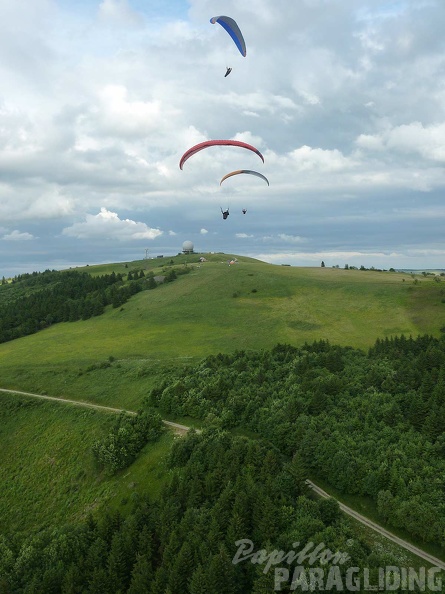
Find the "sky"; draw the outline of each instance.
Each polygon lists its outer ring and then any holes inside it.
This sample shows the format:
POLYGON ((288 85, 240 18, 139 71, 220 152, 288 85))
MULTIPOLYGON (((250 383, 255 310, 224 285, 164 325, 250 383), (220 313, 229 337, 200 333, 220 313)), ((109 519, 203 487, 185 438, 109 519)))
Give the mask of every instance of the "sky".
POLYGON ((42 270, 177 254, 187 239, 198 252, 222 252, 255 257, 271 263, 304 266, 354 266, 423 269, 445 268, 445 2, 438 0, 81 0, 0 0, 0 277, 42 270), (180 171, 179 158, 193 145, 211 139, 235 139, 254 145, 264 155, 264 163, 252 152, 236 147, 211 147, 192 156, 180 171), (245 38, 247 54, 243 57, 225 30, 209 18, 225 14, 236 20, 245 38), (219 184, 224 175, 236 169, 254 169, 269 178, 270 186, 256 176, 236 175, 219 184), (220 208, 230 208, 228 219, 223 221, 220 208))

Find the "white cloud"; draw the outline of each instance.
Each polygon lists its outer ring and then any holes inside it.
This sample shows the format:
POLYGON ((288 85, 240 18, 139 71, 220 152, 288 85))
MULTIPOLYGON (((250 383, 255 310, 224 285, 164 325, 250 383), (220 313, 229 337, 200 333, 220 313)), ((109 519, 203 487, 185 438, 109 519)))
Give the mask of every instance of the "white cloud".
POLYGON ((200 233, 200 234, 204 235, 208 233, 208 230, 204 228, 201 228, 200 233))
POLYGON ((243 233, 237 233, 234 235, 238 238, 253 238, 254 236, 255 235, 243 233))
POLYGON ((133 99, 129 97, 129 91, 124 85, 110 84, 102 88, 98 93, 98 104, 90 117, 90 126, 98 124, 104 133, 124 137, 144 137, 148 134, 171 126, 175 117, 179 114, 179 110, 170 106, 168 100, 164 101, 159 98, 144 101, 139 99, 133 99))
MULTIPOLYGON (((441 209, 445 187, 445 105, 443 34, 445 3, 435 0, 392 3, 389 10, 387 0, 307 0, 300 2, 257 0, 225 0, 224 12, 236 14, 247 40, 247 58, 242 58, 224 29, 209 24, 209 0, 191 0, 187 3, 100 0, 96 3, 43 0, 0 0, 0 222, 9 230, 29 227, 38 236, 43 270, 45 255, 63 249, 73 261, 100 257, 88 244, 99 236, 135 239, 170 229, 184 237, 205 228, 216 242, 223 237, 212 227, 219 205, 230 204, 233 251, 252 245, 278 249, 297 247, 307 234, 307 247, 317 240, 317 251, 364 250, 363 245, 399 254, 403 225, 409 247, 423 250, 424 258, 435 259, 431 250, 443 243, 444 218, 441 209), (255 145, 265 157, 264 165, 253 152, 216 147, 198 154, 179 171, 179 158, 191 145, 212 138, 234 138, 255 145), (247 176, 239 176, 220 189, 219 181, 225 173, 241 168, 258 170, 270 180, 270 188, 247 176), (127 221, 96 216, 102 204, 115 213, 125 212, 127 221), (249 209, 240 226, 235 214, 237 207, 249 209), (154 230, 141 221, 145 216, 156 222, 154 230), (224 78, 226 64, 234 67, 230 77, 224 78), (80 235, 85 238, 84 245, 72 240, 80 235), (58 234, 65 227, 63 242, 58 234)), ((176 250, 174 235, 164 232, 162 251, 176 250)), ((100 256, 103 261, 112 256, 108 249, 100 256)))
POLYGON ((421 122, 416 121, 411 123, 393 127, 374 135, 361 134, 356 141, 357 145, 361 148, 374 151, 386 151, 391 154, 398 153, 413 153, 419 155, 428 160, 436 161, 441 163, 445 162, 445 122, 428 126, 424 126, 421 122))
POLYGON ((117 213, 112 212, 103 207, 100 212, 96 215, 87 214, 84 222, 79 223, 75 223, 71 226, 63 229, 62 234, 66 236, 75 237, 79 239, 96 239, 100 238, 113 239, 120 241, 131 241, 145 239, 154 239, 163 234, 160 229, 148 227, 145 223, 135 221, 128 219, 121 220, 117 213))
POLYGON ((168 234, 170 235, 168 236, 175 236, 178 234, 172 230, 169 230, 168 234))
POLYGON ((288 97, 277 95, 262 91, 251 93, 237 94, 233 92, 221 95, 218 99, 220 102, 245 111, 246 115, 259 116, 259 112, 263 112, 272 115, 278 116, 284 112, 288 112, 301 111, 301 109, 293 100, 288 97))
POLYGON ((393 262, 403 254, 392 252, 387 253, 383 252, 366 251, 323 251, 321 252, 290 252, 268 253, 257 254, 256 257, 262 260, 272 263, 290 262, 296 265, 304 265, 305 262, 313 263, 325 261, 326 265, 333 266, 338 264, 342 268, 345 264, 354 265, 371 261, 384 260, 388 262, 393 262))
POLYGON ((6 241, 28 241, 34 239, 33 235, 27 232, 21 232, 17 230, 13 230, 11 233, 4 235, 2 239, 6 241))
POLYGON ((312 148, 309 146, 305 145, 290 152, 290 156, 299 170, 315 170, 331 172, 334 171, 339 171, 353 167, 355 164, 352 160, 344 156, 338 149, 330 150, 326 150, 319 148, 312 148))
POLYGON ((298 236, 289 235, 285 234, 278 234, 278 237, 282 240, 286 242, 296 244, 303 243, 307 240, 305 238, 298 236))
POLYGON ((130 6, 128 0, 104 0, 99 4, 98 15, 100 20, 108 24, 123 25, 121 24, 143 26, 143 21, 141 15, 133 11, 130 6))
POLYGON ((318 105, 321 103, 320 98, 313 94, 303 90, 300 90, 299 93, 305 101, 307 103, 310 105, 318 105))

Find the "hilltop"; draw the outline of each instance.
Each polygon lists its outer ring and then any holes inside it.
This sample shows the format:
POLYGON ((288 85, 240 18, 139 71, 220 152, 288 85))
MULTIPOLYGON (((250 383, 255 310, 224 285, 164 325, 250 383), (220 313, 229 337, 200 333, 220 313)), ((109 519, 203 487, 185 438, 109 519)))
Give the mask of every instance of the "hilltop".
POLYGON ((424 277, 407 273, 347 270, 341 269, 279 266, 231 254, 203 254, 207 262, 199 263, 199 255, 192 254, 157 259, 89 266, 74 269, 92 275, 127 274, 131 271, 141 269, 161 275, 172 269, 191 267, 191 273, 177 282, 158 287, 156 291, 137 294, 121 309, 108 308, 105 314, 95 319, 54 325, 37 334, 0 347, 0 360, 7 365, 19 355, 21 362, 34 361, 44 362, 69 361, 77 357, 86 360, 111 355, 122 357, 155 356, 159 358, 177 356, 203 356, 215 352, 245 348, 249 349, 268 348, 279 342, 298 344, 323 338, 339 344, 365 348, 373 344, 376 338, 403 333, 413 335, 438 332, 440 315, 445 313, 441 300, 445 293, 445 282, 434 282, 435 277, 424 277), (228 261, 235 259, 237 263, 228 267, 228 261))
MULTIPOLYGON (((228 429, 261 439, 290 459, 297 448, 302 462, 297 462, 298 476, 318 476, 345 493, 369 497, 362 504, 385 517, 385 502, 379 494, 389 481, 378 487, 379 471, 396 436, 401 445, 436 440, 440 447, 439 396, 425 408, 422 394, 439 378, 443 342, 428 337, 414 341, 377 341, 395 335, 441 335, 445 314, 443 279, 437 277, 385 271, 281 266, 229 254, 199 254, 77 268, 79 274, 121 276, 120 288, 130 287, 129 273, 173 280, 132 295, 124 304, 106 304, 103 313, 82 321, 55 323, 33 334, 0 344, 2 387, 81 400, 135 411, 151 405, 165 417, 196 426, 228 429), (373 463, 375 468, 373 479, 357 486, 358 469, 373 463), (402 380, 420 393, 407 404, 402 380), (336 466, 320 462, 327 450, 336 459, 336 466), (358 459, 364 433, 368 437, 362 458, 358 459), (368 455, 371 433, 375 451, 368 455), (321 449, 317 459, 311 453, 316 446, 321 449), (363 429, 363 419, 373 423, 363 429), (400 424, 392 426, 395 413, 400 424), (346 443, 351 450, 345 459, 346 443)), ((101 516, 106 508, 129 512, 128 502, 147 494, 156 502, 171 473, 173 435, 164 435, 158 443, 146 445, 133 465, 110 478, 98 469, 92 457, 92 447, 116 425, 105 413, 73 410, 62 404, 29 402, 18 395, 2 395, 2 479, 7 487, 2 530, 33 530, 86 519, 90 510, 101 516)), ((394 510, 395 525, 430 541, 429 523, 421 519, 413 526, 400 523, 394 510)), ((9 303, 29 293, 17 280, 14 287, 6 287, 9 303)), ((395 510, 408 505, 407 497, 391 500, 395 510)), ((280 489, 288 483, 294 498, 294 489, 286 475, 280 489)), ((196 433, 185 447, 196 448, 196 433)), ((65 278, 62 274, 53 278, 56 287, 65 278)), ((430 492, 426 503, 435 505, 430 492)), ((233 472, 243 473, 242 465, 233 472)))
POLYGON ((250 258, 228 254, 203 254, 207 262, 199 263, 200 253, 136 261, 82 267, 75 270, 93 275, 116 274, 126 275, 134 269, 160 276, 189 267, 189 273, 150 291, 142 291, 133 296, 121 307, 106 306, 104 314, 89 319, 55 324, 35 334, 0 344, 0 360, 4 387, 45 391, 79 397, 78 390, 82 390, 83 397, 120 406, 136 406, 142 396, 126 389, 126 372, 136 382, 141 364, 152 368, 151 379, 163 367, 191 362, 211 354, 272 348, 276 343, 287 343, 296 346, 322 339, 338 345, 367 349, 379 338, 402 334, 409 335, 430 334, 438 336, 445 322, 445 282, 439 277, 415 275, 406 273, 282 266, 269 264, 250 258), (99 376, 110 357, 121 365, 112 380, 85 381, 92 367, 99 376))

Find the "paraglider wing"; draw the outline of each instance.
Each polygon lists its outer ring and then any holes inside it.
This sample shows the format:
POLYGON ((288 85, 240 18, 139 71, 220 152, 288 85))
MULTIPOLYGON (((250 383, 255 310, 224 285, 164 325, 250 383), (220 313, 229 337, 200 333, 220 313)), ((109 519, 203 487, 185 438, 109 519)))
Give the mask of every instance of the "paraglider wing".
POLYGON ((250 170, 237 170, 227 174, 221 179, 220 184, 220 185, 228 178, 235 175, 242 174, 249 174, 254 175, 261 178, 266 182, 268 186, 270 185, 268 180, 265 176, 258 172, 250 170))
POLYGON ((234 19, 230 18, 230 17, 221 15, 210 18, 210 23, 214 24, 217 23, 221 25, 228 33, 232 38, 241 54, 245 57, 246 55, 246 47, 244 39, 240 29, 234 19))
POLYGON ((235 146, 247 149, 252 151, 258 155, 264 163, 264 158, 260 151, 251 145, 240 141, 232 140, 210 140, 198 144, 194 146, 187 150, 181 158, 179 166, 182 171, 184 164, 190 157, 194 155, 198 152, 208 147, 213 146, 235 146))

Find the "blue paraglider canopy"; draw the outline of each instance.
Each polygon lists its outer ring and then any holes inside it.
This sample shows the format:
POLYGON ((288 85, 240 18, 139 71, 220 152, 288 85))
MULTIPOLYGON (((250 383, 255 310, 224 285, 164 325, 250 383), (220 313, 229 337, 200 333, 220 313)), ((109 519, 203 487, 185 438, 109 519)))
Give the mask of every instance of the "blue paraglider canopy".
POLYGON ((245 57, 246 55, 246 47, 244 39, 240 29, 234 19, 230 18, 230 17, 221 15, 210 18, 210 23, 214 24, 217 23, 219 24, 226 30, 233 40, 241 54, 245 57))

